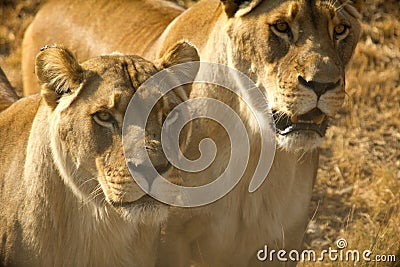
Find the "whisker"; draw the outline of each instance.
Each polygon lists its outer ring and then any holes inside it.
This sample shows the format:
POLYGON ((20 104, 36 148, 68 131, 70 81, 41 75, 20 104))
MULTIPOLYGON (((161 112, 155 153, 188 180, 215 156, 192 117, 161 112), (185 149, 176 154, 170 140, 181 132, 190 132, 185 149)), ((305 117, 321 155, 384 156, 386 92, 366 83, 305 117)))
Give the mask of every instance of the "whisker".
POLYGON ((80 185, 79 186, 78 188, 80 189, 81 188, 87 183, 91 181, 98 181, 98 179, 96 178, 91 178, 85 181, 80 185))
POLYGON ((98 184, 88 196, 87 198, 82 201, 82 203, 81 208, 87 205, 96 198, 102 194, 103 194, 103 191, 100 184, 98 184))

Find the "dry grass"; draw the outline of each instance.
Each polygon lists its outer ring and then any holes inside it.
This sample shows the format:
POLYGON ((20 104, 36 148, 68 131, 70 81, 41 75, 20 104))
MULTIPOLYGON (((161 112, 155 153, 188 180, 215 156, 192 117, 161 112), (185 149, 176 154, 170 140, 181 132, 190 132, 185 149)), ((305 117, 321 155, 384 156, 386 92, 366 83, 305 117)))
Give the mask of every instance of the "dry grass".
POLYGON ((20 60, 21 56, 21 43, 25 29, 29 24, 38 8, 41 1, 37 0, 1 0, 0 5, 0 65, 9 79, 12 85, 20 92, 22 87, 21 68, 20 60))
MULTIPOLYGON (((335 263, 327 261, 317 263, 305 262, 299 266, 396 266, 400 266, 400 48, 400 0, 368 0, 364 13, 363 35, 347 72, 347 96, 345 104, 333 125, 328 132, 327 139, 321 151, 320 167, 310 212, 311 221, 306 234, 305 247, 319 251, 329 247, 336 248, 334 241, 341 237, 347 240, 349 249, 371 249, 374 255, 381 254, 386 255, 393 254, 397 255, 397 263, 387 263, 365 262, 355 263, 349 262, 335 263)), ((20 65, 20 45, 24 30, 39 6, 39 0, 28 1, 20 0, 12 1, 2 0, 0 8, 0 65, 4 70, 14 87, 21 88, 20 65)))

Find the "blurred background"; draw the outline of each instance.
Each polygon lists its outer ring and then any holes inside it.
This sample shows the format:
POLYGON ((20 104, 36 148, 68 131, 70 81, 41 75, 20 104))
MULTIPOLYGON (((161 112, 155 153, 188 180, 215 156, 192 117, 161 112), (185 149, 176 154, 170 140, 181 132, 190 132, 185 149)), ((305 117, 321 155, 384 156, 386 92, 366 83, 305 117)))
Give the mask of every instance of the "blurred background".
MULTIPOLYGON (((352 60, 347 69, 346 102, 329 129, 321 151, 320 167, 309 213, 310 221, 305 237, 305 248, 320 251, 329 247, 335 248, 335 241, 340 238, 345 238, 348 244, 347 249, 372 250, 374 255, 396 255, 396 262, 364 262, 356 263, 350 262, 332 263, 328 262, 316 263, 304 262, 299 266, 400 266, 400 0, 367 0, 363 12, 363 33, 352 60)), ((29 24, 35 14, 44 1, 32 0, 0 0, 0 65, 19 94, 22 88, 21 67, 21 43, 25 29, 29 24)), ((197 1, 176 0, 178 4, 188 7, 197 1)))

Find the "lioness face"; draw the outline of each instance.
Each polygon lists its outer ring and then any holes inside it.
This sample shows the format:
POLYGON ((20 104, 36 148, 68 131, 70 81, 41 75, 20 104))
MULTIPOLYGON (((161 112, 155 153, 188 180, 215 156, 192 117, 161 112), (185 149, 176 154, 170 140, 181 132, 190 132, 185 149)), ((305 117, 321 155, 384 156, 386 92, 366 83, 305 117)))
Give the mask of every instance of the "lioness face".
POLYGON ((280 147, 289 150, 308 150, 313 149, 321 143, 327 129, 329 118, 333 117, 342 105, 345 95, 345 67, 352 55, 359 37, 360 29, 357 9, 348 1, 311 0, 291 1, 266 1, 252 1, 253 7, 249 13, 241 14, 246 8, 239 9, 235 15, 229 19, 228 33, 233 53, 232 57, 234 66, 250 76, 265 93, 275 120, 277 132, 277 140, 280 147))
MULTIPOLYGON (((122 142, 122 128, 124 116, 131 98, 142 83, 160 69, 150 62, 136 56, 124 56, 120 55, 104 56, 88 60, 80 66, 69 51, 63 48, 47 48, 38 55, 36 63, 36 72, 42 85, 42 95, 49 107, 50 117, 51 147, 57 166, 64 181, 73 191, 84 204, 93 204, 99 207, 112 207, 125 218, 129 220, 143 220, 149 217, 154 223, 166 218, 166 207, 145 194, 135 182, 126 166, 122 142)), ((172 92, 163 97, 161 101, 154 107, 147 121, 146 129, 134 129, 130 134, 133 140, 141 131, 145 131, 145 140, 139 140, 144 142, 150 159, 157 171, 162 174, 169 169, 168 161, 165 157, 162 149, 160 136, 163 119, 173 107, 185 100, 182 95, 172 92)), ((162 62, 163 66, 167 66, 184 62, 198 60, 196 49, 186 43, 175 46, 172 52, 173 62, 168 62, 168 58, 162 62), (190 50, 192 57, 187 57, 188 53, 182 50, 190 50), (184 52, 185 56, 179 57, 184 52)), ((136 162, 140 165, 142 154, 135 152, 135 146, 132 146, 132 153, 136 158, 136 162)), ((160 93, 156 88, 149 88, 150 93, 160 93)))

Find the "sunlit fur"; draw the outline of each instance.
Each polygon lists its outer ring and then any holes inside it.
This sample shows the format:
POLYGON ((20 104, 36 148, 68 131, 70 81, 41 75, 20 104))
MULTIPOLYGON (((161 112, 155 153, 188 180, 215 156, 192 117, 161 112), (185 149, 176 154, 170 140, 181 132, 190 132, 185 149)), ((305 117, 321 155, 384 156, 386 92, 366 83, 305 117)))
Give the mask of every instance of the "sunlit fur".
MULTIPOLYGON (((250 8, 248 4, 238 7, 235 14, 225 14, 226 9, 232 11, 236 1, 220 1, 206 0, 199 3, 177 18, 166 30, 156 44, 165 49, 175 40, 184 36, 198 47, 202 61, 218 62, 235 68, 248 75, 267 97, 269 110, 279 111, 289 116, 304 114, 317 107, 332 120, 342 105, 345 94, 345 67, 353 53, 360 34, 359 11, 361 1, 346 2, 340 1, 252 1, 250 8), (323 83, 335 83, 340 80, 339 85, 319 96, 312 90, 299 83, 299 75, 307 81, 317 81, 323 83), (282 20, 290 24, 291 34, 282 34, 274 29, 274 23, 282 20), (333 27, 342 23, 351 26, 344 36, 335 39, 333 27), (194 26, 201 22, 203 26, 201 30, 194 26)), ((266 244, 271 249, 300 249, 308 219, 308 209, 318 166, 318 149, 324 138, 311 131, 297 131, 284 136, 277 134, 277 149, 271 170, 261 187, 254 193, 248 193, 248 187, 257 163, 263 160, 258 158, 260 145, 257 124, 249 111, 244 108, 242 102, 219 88, 195 86, 191 97, 210 97, 220 99, 235 109, 247 126, 251 142, 251 152, 246 172, 235 189, 222 199, 201 209, 189 212, 181 211, 184 215, 168 217, 167 241, 161 251, 160 262, 165 266, 183 266, 192 260, 199 266, 278 266, 278 263, 258 262, 255 253, 266 244), (165 264, 165 259, 176 250, 191 250, 191 257, 177 256, 165 264), (184 235, 178 230, 176 224, 185 228, 184 235)), ((220 129, 216 129, 207 122, 199 122, 197 129, 206 129, 202 136, 208 136, 214 140, 219 148, 214 167, 186 179, 192 185, 205 184, 218 176, 229 160, 229 142, 220 129)), ((192 156, 198 155, 196 149, 199 139, 192 135, 192 156)), ((295 264, 286 262, 288 267, 295 264)))
MULTIPOLYGON (((24 40, 24 53, 27 57, 42 42, 52 38, 66 44, 78 47, 82 58, 108 50, 136 53, 153 57, 166 51, 170 45, 181 39, 188 40, 199 48, 201 60, 220 63, 236 68, 250 77, 259 87, 267 97, 270 110, 277 110, 289 116, 304 114, 317 106, 332 119, 342 105, 344 94, 344 69, 354 51, 361 29, 358 21, 363 0, 328 0, 269 0, 235 1, 202 0, 183 13, 159 1, 134 1, 118 2, 118 6, 111 1, 95 1, 50 2, 40 11, 26 33, 24 40), (319 99, 313 91, 299 85, 298 78, 299 74, 307 81, 332 82, 340 79, 340 85, 322 95, 319 99), (280 34, 273 26, 279 19, 288 22, 292 35, 280 34), (333 37, 333 28, 345 22, 351 27, 344 36, 333 37), (89 10, 97 13, 98 20, 94 21, 85 16, 89 10), (93 31, 83 33, 81 25, 87 25, 91 23, 93 31), (48 21, 57 22, 56 26, 50 27, 48 21), (81 39, 82 33, 89 44, 81 39), (104 39, 105 32, 109 38, 104 39), (124 9, 130 12, 120 12, 124 9)), ((233 191, 218 201, 197 209, 175 209, 169 217, 162 244, 159 259, 160 266, 223 266, 274 266, 278 263, 258 262, 255 256, 257 250, 268 244, 270 249, 300 249, 308 218, 308 209, 318 166, 318 147, 323 138, 309 132, 293 133, 285 137, 277 136, 278 146, 270 173, 260 188, 252 194, 248 193, 248 186, 257 163, 264 160, 258 158, 259 146, 257 124, 250 116, 238 98, 212 86, 195 85, 190 97, 198 96, 216 98, 230 105, 243 119, 250 135, 251 149, 247 171, 233 191)), ((190 174, 183 181, 190 185, 204 184, 219 176, 229 160, 230 144, 222 129, 208 121, 198 122, 191 137, 192 142, 187 153, 193 160, 199 156, 198 141, 205 137, 212 137, 219 150, 213 166, 198 174, 190 174)), ((31 72, 27 63, 23 70, 28 78, 31 72)))

